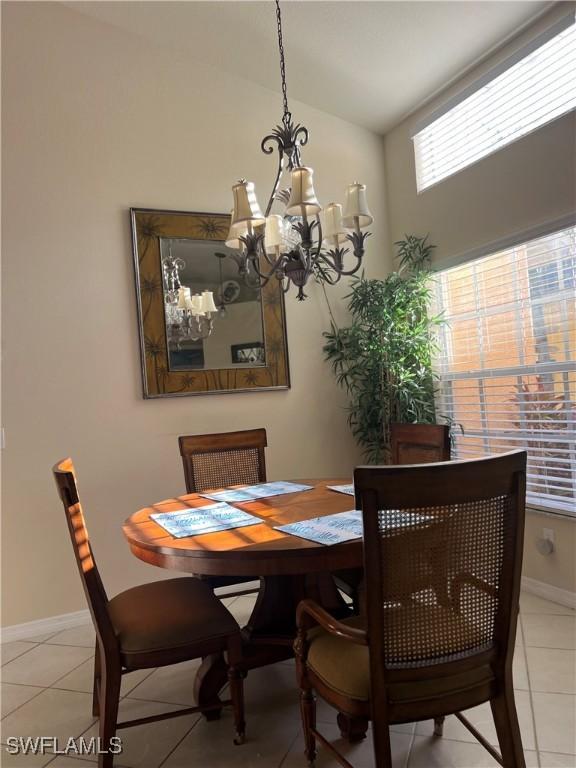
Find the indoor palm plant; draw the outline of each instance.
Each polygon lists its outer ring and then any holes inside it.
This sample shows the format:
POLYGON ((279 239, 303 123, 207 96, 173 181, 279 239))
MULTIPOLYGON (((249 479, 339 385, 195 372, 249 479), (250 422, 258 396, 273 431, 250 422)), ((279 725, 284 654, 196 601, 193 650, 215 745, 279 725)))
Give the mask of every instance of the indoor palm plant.
POLYGON ((332 322, 331 330, 325 333, 324 353, 331 364, 339 384, 346 389, 349 400, 349 421, 353 434, 365 453, 366 459, 372 463, 386 462, 389 458, 389 425, 393 422, 431 423, 435 422, 434 387, 431 359, 434 348, 434 331, 442 321, 428 312, 431 294, 430 260, 433 247, 426 239, 410 235, 397 243, 399 267, 384 280, 370 280, 363 277, 353 279, 351 293, 346 297, 351 315, 351 325, 340 329, 332 322))

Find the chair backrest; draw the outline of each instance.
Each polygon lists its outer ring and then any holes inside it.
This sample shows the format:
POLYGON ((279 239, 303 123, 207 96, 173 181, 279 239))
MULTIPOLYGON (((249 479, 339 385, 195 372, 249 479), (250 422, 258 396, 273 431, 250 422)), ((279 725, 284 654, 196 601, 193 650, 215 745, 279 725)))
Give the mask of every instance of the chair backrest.
POLYGON ((266 429, 258 429, 214 434, 179 436, 179 443, 184 469, 187 492, 192 493, 233 485, 254 484, 266 481, 266 473, 264 449, 267 445, 266 429))
POLYGON ((437 669, 489 653, 503 668, 512 662, 518 608, 524 527, 526 464, 526 452, 518 451, 482 459, 410 466, 358 467, 354 474, 357 508, 363 510, 367 613, 373 682, 376 687, 383 684, 374 678, 388 670, 425 666, 437 669))
POLYGON ((78 568, 86 597, 96 632, 103 647, 108 647, 116 642, 114 632, 107 609, 108 599, 94 558, 79 496, 74 467, 72 460, 68 458, 57 463, 53 468, 53 473, 60 497, 62 501, 78 568))
POLYGON ((450 429, 448 425, 430 424, 409 424, 393 423, 390 427, 391 453, 391 463, 403 465, 437 462, 450 460, 450 429))

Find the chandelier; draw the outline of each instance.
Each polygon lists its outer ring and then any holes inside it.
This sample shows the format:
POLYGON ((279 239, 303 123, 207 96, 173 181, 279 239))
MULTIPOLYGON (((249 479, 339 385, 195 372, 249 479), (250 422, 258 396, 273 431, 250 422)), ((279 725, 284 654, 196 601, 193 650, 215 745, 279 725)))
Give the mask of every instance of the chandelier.
POLYGON ((275 0, 283 103, 282 123, 263 139, 261 146, 263 152, 270 156, 276 147, 278 154, 278 169, 265 212, 261 211, 253 183, 242 178, 232 187, 234 206, 226 245, 235 252, 230 256, 236 261, 240 275, 246 280, 256 280, 263 288, 273 277, 280 281, 286 293, 292 284, 298 289, 297 300, 305 299, 304 287, 311 276, 333 285, 344 276, 352 275, 360 268, 364 252, 365 240, 371 233, 364 231, 374 220, 367 206, 365 185, 355 182, 348 187, 345 194, 344 211, 341 204, 332 202, 323 209, 316 196, 313 183, 313 169, 302 164, 300 150, 308 141, 308 130, 302 125, 294 123, 288 106, 280 1, 275 0), (290 188, 279 188, 284 171, 290 172, 290 188), (275 201, 284 206, 283 215, 270 214, 275 201), (345 269, 344 260, 351 249, 354 260, 350 269, 345 269))
POLYGON ((169 344, 179 350, 182 342, 199 340, 207 338, 213 332, 213 320, 212 315, 219 310, 215 305, 212 291, 206 291, 196 294, 191 294, 191 288, 181 284, 180 272, 186 264, 182 259, 173 257, 172 250, 172 240, 168 244, 168 254, 162 258, 162 271, 163 269, 166 325, 169 344))

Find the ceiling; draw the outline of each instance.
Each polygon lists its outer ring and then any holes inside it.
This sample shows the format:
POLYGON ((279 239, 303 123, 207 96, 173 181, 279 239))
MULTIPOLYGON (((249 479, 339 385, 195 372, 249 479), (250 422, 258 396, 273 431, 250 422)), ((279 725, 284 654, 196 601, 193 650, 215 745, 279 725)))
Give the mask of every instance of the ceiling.
MULTIPOLYGON (((289 96, 382 134, 429 97, 468 68, 489 50, 501 43, 553 3, 535 1, 399 2, 352 0, 285 0, 282 6, 289 96)), ((270 0, 257 2, 238 0, 212 2, 67 2, 76 10, 137 34, 158 45, 185 52, 191 59, 243 77, 275 91, 280 91, 274 3, 270 0)))

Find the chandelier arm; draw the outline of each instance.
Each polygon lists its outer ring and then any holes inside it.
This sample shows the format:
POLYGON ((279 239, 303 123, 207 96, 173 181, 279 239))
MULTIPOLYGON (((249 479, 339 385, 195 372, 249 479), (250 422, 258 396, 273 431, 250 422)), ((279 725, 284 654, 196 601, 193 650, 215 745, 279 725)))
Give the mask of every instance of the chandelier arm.
POLYGON ((320 280, 327 283, 332 286, 339 282, 341 278, 341 273, 337 272, 327 259, 323 256, 320 258, 327 263, 328 267, 332 269, 336 272, 336 276, 334 279, 330 274, 330 273, 323 270, 320 273, 320 280))
POLYGON ((357 262, 356 266, 353 269, 349 270, 342 270, 338 273, 342 276, 350 276, 355 274, 360 268, 362 264, 362 257, 360 256, 356 256, 357 262))
POLYGON ((323 235, 321 218, 320 218, 319 214, 316 214, 317 234, 317 246, 315 256, 315 258, 318 258, 322 251, 323 235))
MULTIPOLYGON (((275 180, 268 202, 264 216, 268 217, 274 202, 276 195, 278 191, 283 170, 283 165, 284 152, 279 142, 278 147, 279 156, 277 173, 275 180)), ((262 144, 263 149, 265 152, 264 146, 265 139, 262 144)))
POLYGON ((269 262, 271 267, 270 271, 266 274, 260 270, 257 257, 251 259, 253 269, 260 279, 261 281, 261 287, 265 287, 269 281, 279 268, 280 264, 284 257, 281 255, 273 262, 269 262))

